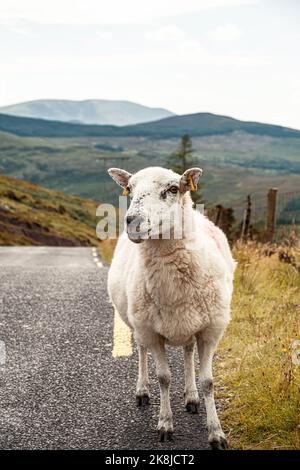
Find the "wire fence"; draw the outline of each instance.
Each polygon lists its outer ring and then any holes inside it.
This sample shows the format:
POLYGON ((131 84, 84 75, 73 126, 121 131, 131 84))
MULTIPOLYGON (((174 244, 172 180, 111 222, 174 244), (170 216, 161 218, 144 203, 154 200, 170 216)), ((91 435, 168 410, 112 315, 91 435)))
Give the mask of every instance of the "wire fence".
POLYGON ((232 240, 239 238, 244 240, 251 239, 256 239, 268 242, 276 241, 284 237, 288 237, 294 234, 300 234, 300 191, 284 192, 280 192, 275 188, 270 188, 264 196, 257 196, 249 195, 233 204, 232 207, 227 208, 220 204, 215 206, 207 212, 208 217, 212 219, 227 235, 232 240))
MULTIPOLYGON (((300 189, 299 191, 285 192, 278 191, 276 209, 276 218, 277 224, 300 224, 300 189)), ((251 196, 251 219, 252 223, 264 223, 267 219, 268 203, 267 194, 264 196, 255 197, 251 196)), ((234 205, 235 213, 238 218, 243 215, 247 202, 246 198, 234 205)))
POLYGON ((277 223, 284 224, 300 224, 300 191, 294 191, 292 192, 278 193, 277 212, 277 223))

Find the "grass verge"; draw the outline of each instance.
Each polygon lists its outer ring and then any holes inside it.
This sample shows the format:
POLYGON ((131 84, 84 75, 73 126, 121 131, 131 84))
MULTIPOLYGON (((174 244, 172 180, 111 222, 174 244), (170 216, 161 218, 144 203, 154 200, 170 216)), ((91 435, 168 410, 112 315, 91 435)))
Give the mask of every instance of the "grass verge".
POLYGON ((240 449, 300 449, 300 365, 296 366, 295 359, 296 353, 293 342, 300 339, 300 279, 299 270, 300 248, 293 249, 293 253, 283 263, 280 249, 271 251, 271 255, 262 247, 252 244, 235 246, 234 255, 239 263, 235 278, 235 287, 232 310, 232 320, 219 347, 214 367, 217 384, 217 398, 221 404, 221 419, 230 441, 231 448, 240 449))

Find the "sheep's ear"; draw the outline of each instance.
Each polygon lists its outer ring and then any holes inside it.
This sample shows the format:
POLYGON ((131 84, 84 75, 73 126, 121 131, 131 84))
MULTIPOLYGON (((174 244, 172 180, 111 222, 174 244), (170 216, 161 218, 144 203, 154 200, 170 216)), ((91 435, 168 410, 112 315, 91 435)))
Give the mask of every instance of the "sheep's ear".
POLYGON ((108 171, 109 174, 114 181, 123 188, 125 188, 128 186, 128 182, 132 174, 124 170, 116 168, 112 168, 108 169, 108 171))
POLYGON ((186 170, 181 177, 180 182, 180 190, 181 192, 185 192, 189 190, 193 191, 197 191, 197 186, 199 179, 202 174, 202 169, 198 168, 192 168, 187 170, 186 170))

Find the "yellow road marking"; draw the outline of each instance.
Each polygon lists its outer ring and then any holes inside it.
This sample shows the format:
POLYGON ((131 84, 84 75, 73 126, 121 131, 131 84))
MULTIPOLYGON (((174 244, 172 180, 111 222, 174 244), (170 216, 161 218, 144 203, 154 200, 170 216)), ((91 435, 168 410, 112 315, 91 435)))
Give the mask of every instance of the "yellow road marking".
POLYGON ((97 267, 101 268, 103 267, 103 263, 102 263, 100 258, 99 256, 96 248, 92 248, 92 253, 93 259, 95 262, 97 266, 97 267))
MULTIPOLYGON (((132 333, 130 329, 122 320, 119 314, 114 307, 114 315, 113 338, 113 349, 112 354, 114 358, 119 357, 127 357, 133 355, 132 344, 132 333)), ((92 248, 92 255, 97 267, 102 268, 103 265, 100 259, 96 248, 92 248)))
POLYGON ((124 323, 116 309, 114 309, 114 316, 113 339, 113 349, 112 354, 114 358, 121 357, 126 357, 131 356, 133 352, 132 349, 132 333, 129 327, 124 323))

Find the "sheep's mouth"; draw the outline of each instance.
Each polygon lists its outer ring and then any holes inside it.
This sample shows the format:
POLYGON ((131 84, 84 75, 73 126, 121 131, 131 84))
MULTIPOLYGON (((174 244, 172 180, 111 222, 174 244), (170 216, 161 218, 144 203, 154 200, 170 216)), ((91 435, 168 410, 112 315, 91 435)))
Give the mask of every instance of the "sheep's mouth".
POLYGON ((149 239, 150 231, 149 229, 145 230, 141 230, 141 226, 140 225, 132 227, 131 228, 130 225, 126 227, 126 231, 129 239, 134 242, 136 243, 140 243, 145 240, 148 239, 149 239))
POLYGON ((163 238, 163 230, 162 222, 161 222, 155 227, 151 227, 145 228, 142 230, 140 224, 132 225, 131 224, 126 226, 126 231, 128 236, 130 240, 136 243, 140 243, 143 241, 150 239, 159 239, 163 238))
POLYGON ((127 234, 129 239, 134 242, 136 243, 140 243, 145 240, 149 238, 149 233, 148 231, 142 232, 133 231, 127 230, 127 234))

